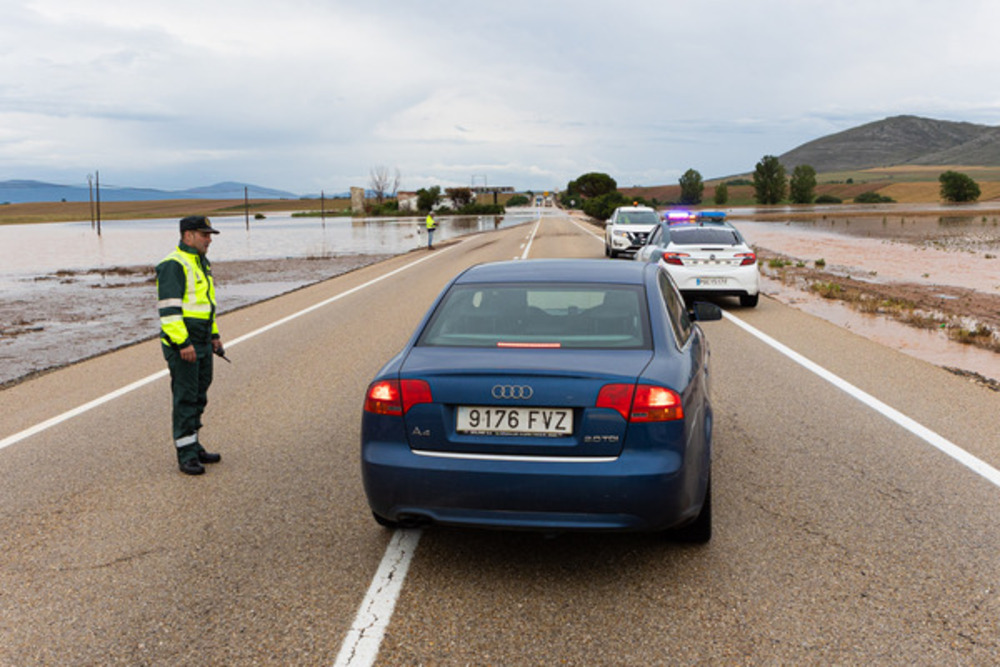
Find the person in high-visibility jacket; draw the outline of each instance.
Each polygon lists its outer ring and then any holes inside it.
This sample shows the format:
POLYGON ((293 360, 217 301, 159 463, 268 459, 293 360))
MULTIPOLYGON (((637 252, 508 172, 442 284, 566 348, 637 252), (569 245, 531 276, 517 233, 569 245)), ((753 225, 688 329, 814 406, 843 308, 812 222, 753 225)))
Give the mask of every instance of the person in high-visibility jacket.
POLYGON ((426 218, 425 223, 428 236, 428 249, 433 249, 433 234, 437 227, 437 225, 431 213, 429 212, 426 218))
POLYGON ((181 243, 156 266, 161 347, 170 372, 173 402, 172 415, 173 438, 180 470, 187 474, 196 475, 206 472, 203 464, 220 462, 221 454, 207 452, 197 434, 202 426, 201 418, 207 403, 207 392, 213 378, 213 353, 224 354, 216 319, 215 289, 210 264, 206 256, 213 235, 219 233, 205 216, 187 216, 180 221, 181 243))

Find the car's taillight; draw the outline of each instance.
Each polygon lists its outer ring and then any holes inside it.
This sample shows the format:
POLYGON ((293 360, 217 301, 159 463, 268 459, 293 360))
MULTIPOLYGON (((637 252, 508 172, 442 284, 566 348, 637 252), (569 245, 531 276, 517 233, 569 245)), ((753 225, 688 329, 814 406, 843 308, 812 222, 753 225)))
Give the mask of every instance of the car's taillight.
POLYGON ((629 422, 653 422, 678 420, 684 417, 681 399, 677 393, 669 389, 653 385, 609 384, 601 388, 595 407, 614 409, 629 422))
POLYGON ((750 265, 756 263, 756 257, 755 253, 749 252, 751 253, 737 253, 735 256, 738 258, 742 258, 741 265, 750 265))
POLYGON ((601 408, 608 408, 616 410, 624 419, 628 420, 634 391, 634 385, 630 384, 610 384, 602 387, 597 398, 596 407, 601 408))
POLYGON ((672 390, 657 386, 641 384, 637 386, 631 414, 631 422, 650 422, 680 420, 684 417, 680 396, 672 390))
POLYGON ((409 379, 399 380, 385 380, 373 382, 369 387, 366 396, 364 410, 375 414, 398 415, 404 414, 415 404, 433 402, 430 386, 425 380, 409 379))
POLYGON ((666 253, 663 255, 663 259, 667 264, 678 265, 683 265, 682 258, 686 258, 690 256, 686 253, 666 253))

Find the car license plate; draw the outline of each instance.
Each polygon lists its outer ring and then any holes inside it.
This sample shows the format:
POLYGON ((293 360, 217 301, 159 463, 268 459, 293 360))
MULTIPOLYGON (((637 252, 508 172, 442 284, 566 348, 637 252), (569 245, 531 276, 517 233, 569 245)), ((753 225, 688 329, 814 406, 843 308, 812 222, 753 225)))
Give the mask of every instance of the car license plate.
POLYGON ((459 433, 493 434, 502 435, 526 435, 567 436, 572 434, 572 424, 573 420, 572 409, 481 406, 458 406, 456 429, 459 433))
POLYGON ((727 279, 723 277, 711 277, 707 278, 696 278, 696 284, 700 286, 723 286, 727 284, 727 279))

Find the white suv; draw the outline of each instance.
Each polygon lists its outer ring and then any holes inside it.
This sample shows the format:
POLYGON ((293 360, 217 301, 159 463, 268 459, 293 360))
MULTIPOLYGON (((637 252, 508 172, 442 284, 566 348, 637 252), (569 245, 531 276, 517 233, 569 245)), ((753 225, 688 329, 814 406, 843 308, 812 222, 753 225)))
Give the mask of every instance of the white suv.
POLYGON ((626 206, 616 208, 611 217, 606 223, 605 236, 605 256, 616 257, 622 253, 634 253, 644 245, 649 234, 659 222, 658 215, 654 209, 644 206, 626 206))

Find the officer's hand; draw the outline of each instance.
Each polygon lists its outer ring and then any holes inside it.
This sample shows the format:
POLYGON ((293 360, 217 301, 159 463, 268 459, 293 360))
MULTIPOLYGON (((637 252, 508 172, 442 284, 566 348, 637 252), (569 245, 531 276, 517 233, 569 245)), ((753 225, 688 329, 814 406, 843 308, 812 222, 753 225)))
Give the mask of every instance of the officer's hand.
POLYGON ((186 362, 193 363, 197 360, 197 354, 195 348, 192 343, 178 350, 182 359, 186 362))

